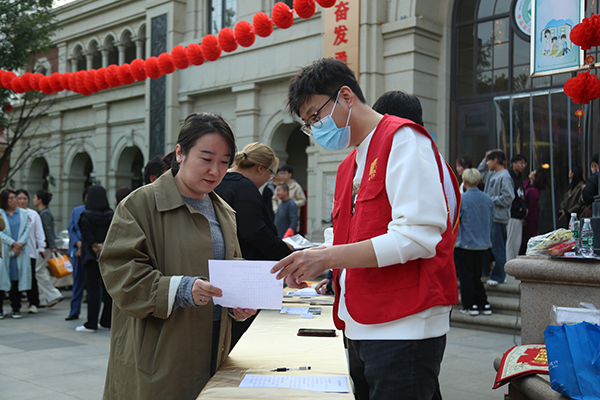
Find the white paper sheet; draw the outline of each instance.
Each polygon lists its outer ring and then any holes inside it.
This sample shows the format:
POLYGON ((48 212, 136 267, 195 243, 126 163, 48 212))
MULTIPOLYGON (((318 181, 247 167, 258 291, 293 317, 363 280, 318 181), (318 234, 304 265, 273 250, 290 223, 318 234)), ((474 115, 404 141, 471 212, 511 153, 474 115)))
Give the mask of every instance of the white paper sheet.
POLYGON ((281 375, 260 375, 246 374, 238 387, 259 387, 282 388, 286 388, 310 390, 322 392, 349 393, 349 388, 347 378, 342 376, 337 377, 323 376, 302 376, 279 374, 281 375))
POLYGON ((218 260, 209 260, 209 279, 211 284, 223 291, 223 298, 213 297, 214 304, 232 308, 272 309, 279 310, 282 306, 283 280, 275 279, 276 275, 269 272, 276 263, 275 261, 218 260))

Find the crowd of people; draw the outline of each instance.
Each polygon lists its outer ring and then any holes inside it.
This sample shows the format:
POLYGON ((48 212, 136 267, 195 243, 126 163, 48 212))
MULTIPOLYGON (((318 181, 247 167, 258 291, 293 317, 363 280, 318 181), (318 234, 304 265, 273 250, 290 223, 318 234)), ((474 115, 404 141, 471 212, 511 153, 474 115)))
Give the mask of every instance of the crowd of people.
MULTIPOLYGON (((324 245, 298 252, 283 239, 300 232, 300 212, 307 199, 290 165, 279 166, 279 158, 267 144, 254 142, 237 151, 234 133, 223 118, 213 113, 193 113, 183 121, 173 152, 150 159, 144 171, 144 186, 137 189, 119 188, 112 208, 104 187, 97 185, 84 188, 82 205, 74 208, 69 219, 69 253, 73 269, 73 293, 67 320, 78 320, 87 291, 87 321, 75 331, 89 334, 101 329, 112 330, 104 399, 195 398, 252 323, 259 310, 216 306, 211 298, 222 296, 222 290, 210 283, 207 260, 278 260, 271 272, 292 288, 304 288, 309 280, 328 273, 315 289, 320 293, 335 293, 334 323, 345 334, 350 372, 357 399, 392 399, 405 392, 410 398, 441 399, 438 379, 453 307, 458 301, 458 276, 464 313, 472 316, 493 314, 484 287, 505 283, 504 263, 522 253, 527 240, 538 233, 539 197, 546 184, 546 171, 540 167, 524 178, 528 160, 518 153, 508 161, 502 149, 489 150, 476 169, 468 155, 456 159, 457 178, 424 127, 421 104, 416 97, 399 91, 387 92, 370 108, 354 75, 344 62, 323 58, 301 70, 288 86, 288 106, 291 113, 305 122, 301 130, 332 152, 354 147, 338 168, 333 207, 333 228, 326 230, 324 245)), ((57 253, 54 222, 49 207, 52 195, 43 189, 35 193, 32 203, 40 212, 28 209, 29 193, 6 189, 0 193, 1 238, 0 299, 8 292, 13 318, 21 318, 21 292, 27 291, 30 313, 37 313, 42 306, 53 307, 63 296, 51 283, 46 262, 57 253)), ((582 168, 573 166, 569 174, 571 183, 561 205, 561 219, 585 209, 587 191, 598 185, 598 171, 583 184, 582 168)))

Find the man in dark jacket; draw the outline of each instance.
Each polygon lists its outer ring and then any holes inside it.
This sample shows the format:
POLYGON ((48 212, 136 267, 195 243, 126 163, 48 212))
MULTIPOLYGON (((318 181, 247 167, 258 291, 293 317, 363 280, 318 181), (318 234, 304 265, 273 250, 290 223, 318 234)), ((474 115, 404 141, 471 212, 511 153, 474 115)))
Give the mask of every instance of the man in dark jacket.
POLYGON ((592 204, 596 195, 598 195, 598 180, 599 158, 598 153, 593 155, 592 160, 590 167, 591 174, 586 181, 586 183, 582 193, 583 200, 586 206, 588 206, 592 204))
POLYGON ((524 195, 524 191, 522 178, 522 174, 527 165, 526 158, 520 154, 512 156, 511 163, 511 167, 508 169, 514 185, 514 198, 511 206, 510 219, 507 226, 506 261, 513 259, 518 255, 522 240, 523 218, 528 214, 527 206, 524 195))

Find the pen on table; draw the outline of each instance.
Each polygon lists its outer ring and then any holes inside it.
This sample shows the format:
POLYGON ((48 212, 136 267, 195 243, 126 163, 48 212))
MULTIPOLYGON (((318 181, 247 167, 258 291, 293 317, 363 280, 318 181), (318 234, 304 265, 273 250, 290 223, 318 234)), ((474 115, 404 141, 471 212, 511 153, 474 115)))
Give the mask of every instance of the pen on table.
POLYGON ((290 367, 292 368, 285 367, 275 368, 270 370, 270 371, 275 372, 283 372, 291 370, 311 370, 311 366, 303 366, 299 367, 290 367))

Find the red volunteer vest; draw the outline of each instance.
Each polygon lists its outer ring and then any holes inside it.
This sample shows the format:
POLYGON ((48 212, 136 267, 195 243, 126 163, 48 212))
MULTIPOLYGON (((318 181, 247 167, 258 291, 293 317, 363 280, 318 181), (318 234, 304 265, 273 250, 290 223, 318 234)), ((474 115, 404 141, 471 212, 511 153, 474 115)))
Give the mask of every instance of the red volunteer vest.
MULTIPOLYGON (((413 260, 406 263, 379 268, 346 269, 345 296, 347 310, 355 321, 362 324, 377 324, 394 321, 414 314, 437 305, 452 305, 458 302, 458 294, 453 254, 458 224, 458 217, 453 226, 449 215, 446 228, 436 249, 434 258, 413 260)), ((392 211, 385 188, 386 170, 394 134, 400 127, 407 126, 428 137, 431 141, 443 186, 444 179, 443 168, 449 168, 441 160, 435 144, 425 129, 411 121, 392 116, 385 115, 378 125, 370 142, 363 176, 355 204, 354 214, 351 213, 353 180, 355 172, 356 149, 350 153, 340 165, 337 172, 333 213, 334 245, 359 242, 387 233, 392 211)), ((338 317, 339 296, 335 296, 334 319, 337 329, 344 329, 345 325, 338 317)), ((456 176, 449 170, 457 199, 457 207, 460 207, 460 193, 456 176)), ((335 269, 333 273, 336 293, 340 293, 339 277, 342 271, 335 269)), ((406 189, 406 195, 411 196, 410 188, 406 189)))

